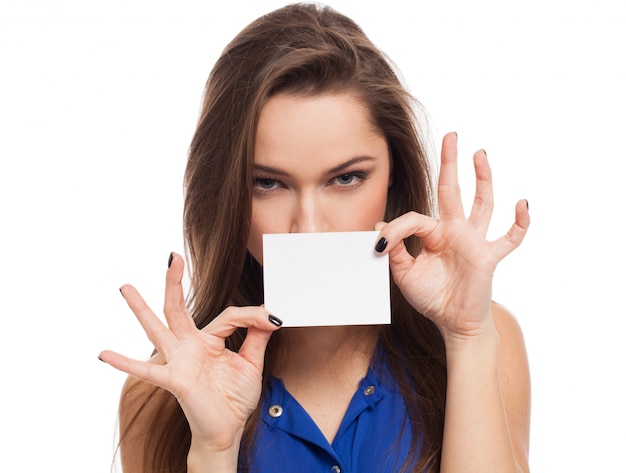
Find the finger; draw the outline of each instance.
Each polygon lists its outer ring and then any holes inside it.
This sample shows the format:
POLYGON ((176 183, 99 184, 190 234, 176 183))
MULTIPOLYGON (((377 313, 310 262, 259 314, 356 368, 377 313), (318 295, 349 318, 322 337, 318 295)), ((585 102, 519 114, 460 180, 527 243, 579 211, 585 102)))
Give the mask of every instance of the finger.
POLYGON ((528 209, 528 202, 525 200, 520 200, 516 205, 516 215, 515 222, 511 227, 507 234, 491 243, 492 247, 499 260, 505 257, 521 244, 526 234, 530 224, 530 217, 528 209))
POLYGON ((488 229, 492 214, 494 205, 493 196, 492 173, 488 162, 486 153, 483 149, 474 153, 474 165, 476 177, 476 190, 472 209, 468 221, 471 226, 478 230, 481 234, 485 235, 488 229))
POLYGON ((210 323, 202 331, 223 339, 229 336, 239 328, 248 328, 255 327, 262 330, 271 331, 277 330, 282 324, 282 321, 269 313, 267 309, 259 307, 228 307, 210 323))
POLYGON ((378 238, 376 246, 376 250, 381 253, 388 252, 400 242, 413 235, 423 238, 427 237, 434 231, 438 224, 437 220, 431 217, 412 211, 404 214, 396 218, 387 224, 380 226, 377 223, 377 228, 380 232, 378 238))
POLYGON ((464 217, 464 213, 461 198, 460 188, 458 180, 457 157, 457 135, 455 132, 444 135, 441 154, 441 164, 438 188, 439 204, 439 212, 442 219, 449 218, 457 218, 464 217))
POLYGON ((99 359, 119 370, 147 382, 161 387, 167 389, 167 385, 170 378, 169 372, 165 366, 153 363, 135 360, 109 350, 106 350, 99 354, 99 359))
POLYGON ((255 366, 259 371, 263 370, 264 359, 267 346, 273 332, 266 330, 262 330, 255 327, 248 328, 248 330, 244 341, 238 352, 240 356, 241 356, 255 366))
POLYGON ((380 232, 375 249, 380 253, 389 253, 390 263, 392 271, 401 273, 409 268, 414 260, 413 256, 408 252, 404 244, 404 239, 412 235, 420 237, 423 239, 429 236, 436 228, 439 222, 431 217, 420 214, 416 212, 408 212, 393 220, 383 227, 380 232))
POLYGON ((177 337, 182 338, 191 333, 197 330, 196 326, 187 309, 184 297, 182 282, 184 267, 184 262, 182 257, 175 253, 171 253, 168 263, 168 269, 166 275, 164 310, 165 317, 170 329, 177 337))
POLYGON ((122 295, 142 326, 148 338, 158 350, 167 358, 168 354, 168 349, 176 340, 173 334, 168 328, 154 313, 148 306, 134 287, 130 285, 124 285, 119 289, 122 295))

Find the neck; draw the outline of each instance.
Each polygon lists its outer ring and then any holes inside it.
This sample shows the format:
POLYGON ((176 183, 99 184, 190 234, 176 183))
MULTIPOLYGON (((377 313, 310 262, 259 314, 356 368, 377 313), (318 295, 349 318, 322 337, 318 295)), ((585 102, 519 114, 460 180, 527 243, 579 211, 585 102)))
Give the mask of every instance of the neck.
POLYGON ((360 380, 366 373, 370 363, 371 357, 378 339, 379 328, 375 326, 338 326, 336 327, 316 327, 284 328, 278 333, 280 341, 280 348, 273 369, 273 374, 285 380, 308 380, 317 382, 321 379, 326 380, 355 379, 360 380))

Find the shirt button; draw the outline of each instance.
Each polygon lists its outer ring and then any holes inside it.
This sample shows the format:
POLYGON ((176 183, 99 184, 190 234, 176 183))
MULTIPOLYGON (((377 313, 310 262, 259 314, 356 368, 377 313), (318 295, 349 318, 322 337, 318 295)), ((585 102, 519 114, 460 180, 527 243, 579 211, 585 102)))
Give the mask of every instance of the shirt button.
POLYGON ((283 408, 279 405, 272 405, 268 410, 270 416, 274 418, 280 417, 281 416, 283 412, 283 408))
POLYGON ((341 471, 340 467, 338 465, 334 465, 331 469, 331 472, 336 473, 340 473, 341 471))
POLYGON ((367 397, 368 396, 372 395, 375 391, 375 387, 371 385, 364 389, 364 393, 367 397))

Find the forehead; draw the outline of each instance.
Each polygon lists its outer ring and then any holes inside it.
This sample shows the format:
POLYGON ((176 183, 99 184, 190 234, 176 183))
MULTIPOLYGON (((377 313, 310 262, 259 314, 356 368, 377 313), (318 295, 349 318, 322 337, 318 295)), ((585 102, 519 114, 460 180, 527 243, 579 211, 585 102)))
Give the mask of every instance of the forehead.
POLYGON ((312 96, 299 96, 280 94, 271 97, 262 109, 259 120, 255 146, 255 163, 269 164, 268 161, 291 161, 296 160, 300 162, 308 158, 319 161, 332 161, 352 158, 356 155, 376 155, 387 152, 386 140, 373 124, 370 112, 362 102, 350 93, 338 93, 312 96))

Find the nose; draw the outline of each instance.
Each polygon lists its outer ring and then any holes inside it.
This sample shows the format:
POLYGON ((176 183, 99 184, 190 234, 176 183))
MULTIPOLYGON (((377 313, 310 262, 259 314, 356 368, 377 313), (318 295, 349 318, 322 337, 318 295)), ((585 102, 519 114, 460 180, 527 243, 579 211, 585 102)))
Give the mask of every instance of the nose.
POLYGON ((328 224, 323 202, 321 198, 313 192, 302 192, 297 197, 293 210, 290 233, 309 233, 328 231, 328 224))

